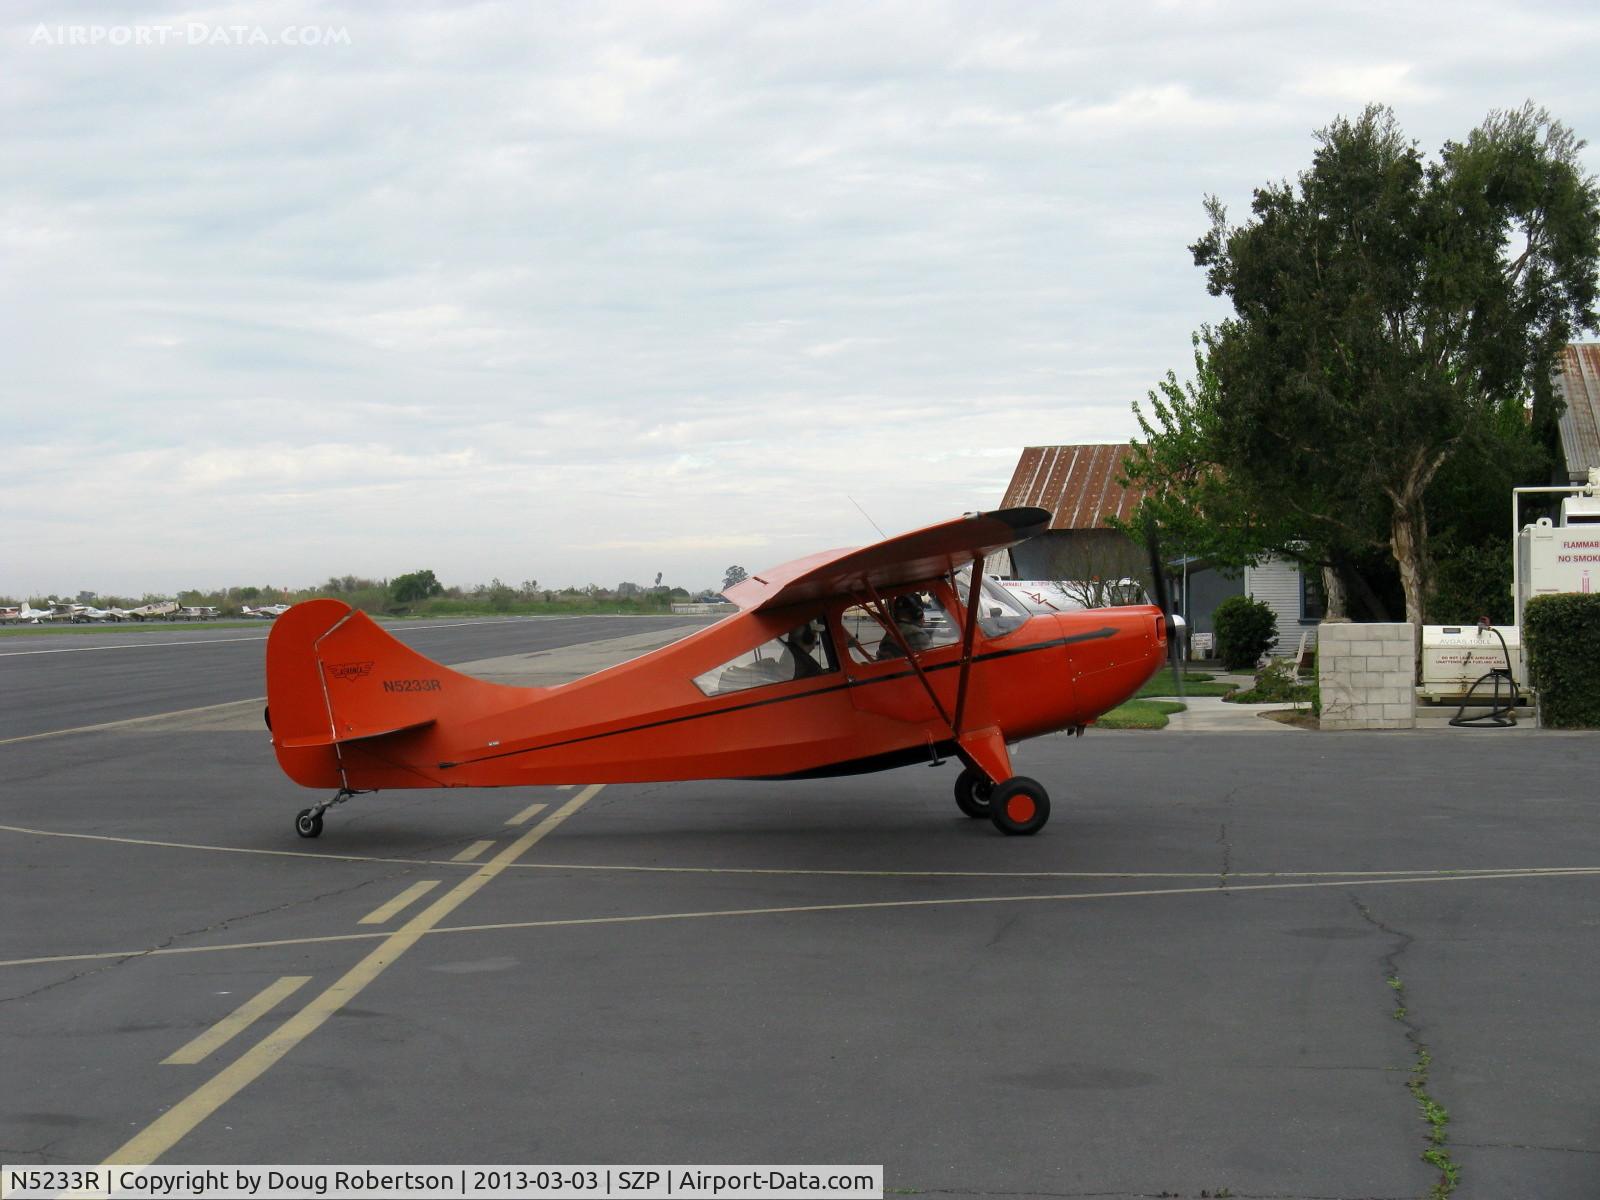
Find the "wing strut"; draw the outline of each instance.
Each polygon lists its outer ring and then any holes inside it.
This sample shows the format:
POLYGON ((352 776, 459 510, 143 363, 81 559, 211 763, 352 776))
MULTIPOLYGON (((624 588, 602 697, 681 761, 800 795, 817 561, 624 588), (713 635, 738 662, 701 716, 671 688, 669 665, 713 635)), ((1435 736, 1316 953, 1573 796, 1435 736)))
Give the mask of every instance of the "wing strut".
POLYGON ((971 566, 971 584, 967 601, 966 619, 963 638, 954 718, 952 722, 952 735, 959 739, 966 701, 975 637, 976 625, 982 577, 977 560, 971 566))
POLYGON ((870 581, 865 581, 865 587, 871 602, 870 608, 892 637, 903 653, 942 719, 954 735, 954 727, 950 714, 946 711, 901 630, 870 581))
POLYGON ((1010 760, 1003 734, 998 728, 992 726, 962 734, 958 725, 963 715, 975 639, 977 608, 981 577, 975 560, 963 641, 956 714, 953 718, 940 701, 926 674, 884 601, 869 580, 863 583, 871 603, 863 603, 885 627, 905 656, 956 744, 956 754, 967 767, 997 785, 1012 777, 1010 760))

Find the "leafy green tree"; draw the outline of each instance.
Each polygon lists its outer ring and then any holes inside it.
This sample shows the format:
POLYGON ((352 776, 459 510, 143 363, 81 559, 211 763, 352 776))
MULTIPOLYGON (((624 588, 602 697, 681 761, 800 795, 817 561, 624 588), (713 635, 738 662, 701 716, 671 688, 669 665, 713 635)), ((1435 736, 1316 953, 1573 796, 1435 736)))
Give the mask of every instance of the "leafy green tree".
POLYGON ((747 578, 747 572, 742 566, 734 565, 726 569, 722 585, 724 591, 747 578))
POLYGON ((1144 439, 1132 445, 1124 463, 1125 483, 1147 490, 1147 497, 1132 521, 1112 522, 1132 537, 1142 538, 1151 519, 1159 530, 1165 553, 1198 556, 1225 572, 1236 573, 1273 555, 1297 561, 1306 569, 1322 569, 1330 615, 1343 615, 1346 582, 1360 593, 1369 612, 1383 611, 1363 572, 1363 549, 1382 537, 1381 523, 1375 523, 1370 504, 1359 512, 1347 510, 1339 522, 1322 519, 1306 494, 1275 495, 1261 474, 1230 463, 1222 435, 1220 387, 1211 360, 1217 334, 1208 326, 1193 337, 1195 377, 1181 384, 1173 371, 1148 396, 1148 409, 1135 402, 1133 409, 1144 439))
POLYGON ((1212 294, 1229 298, 1235 313, 1208 335, 1206 365, 1216 378, 1206 443, 1230 488, 1243 488, 1249 514, 1291 512, 1302 536, 1325 549, 1359 547, 1381 529, 1400 576, 1408 621, 1423 622, 1429 589, 1428 490, 1443 466, 1515 415, 1529 413, 1536 432, 1551 429, 1560 408, 1551 383, 1555 358, 1575 329, 1596 327, 1596 267, 1600 260, 1600 192, 1579 166, 1580 139, 1547 112, 1531 105, 1493 114, 1462 143, 1447 142, 1438 161, 1426 162, 1386 108, 1371 105, 1355 121, 1339 118, 1318 134, 1319 147, 1300 179, 1256 189, 1249 223, 1230 227, 1220 201, 1207 199, 1211 228, 1191 249, 1212 294))
POLYGON ((444 587, 437 579, 433 571, 424 569, 396 577, 390 581, 390 593, 396 603, 405 604, 413 603, 444 593, 444 587))

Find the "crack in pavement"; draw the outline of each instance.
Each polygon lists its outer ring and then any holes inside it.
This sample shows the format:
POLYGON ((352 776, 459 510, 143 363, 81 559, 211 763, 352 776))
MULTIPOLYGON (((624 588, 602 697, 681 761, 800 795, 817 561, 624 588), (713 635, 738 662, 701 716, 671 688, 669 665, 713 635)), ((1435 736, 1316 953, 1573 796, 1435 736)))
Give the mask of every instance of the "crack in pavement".
POLYGON ((1600 1149, 1593 1149, 1559 1146, 1550 1146, 1515 1143, 1482 1143, 1457 1142, 1456 1145, 1469 1148, 1494 1149, 1505 1149, 1529 1151, 1557 1152, 1584 1155, 1600 1156, 1600 1149))
POLYGON ((1240 790, 1236 785, 1226 793, 1220 802, 1224 820, 1220 821, 1217 842, 1221 849, 1221 864, 1219 870, 1218 888, 1227 889, 1231 872, 1232 847, 1228 832, 1227 816, 1231 814, 1233 801, 1240 790))
MULTIPOLYGON (((0 997, 0 1004, 18 1002, 119 967, 133 960, 148 957, 155 951, 170 948, 176 941, 228 928, 233 924, 281 912, 306 904, 314 904, 346 894, 357 892, 363 888, 402 879, 414 873, 414 867, 395 871, 307 897, 298 898, 255 911, 226 917, 203 926, 170 934, 157 945, 131 953, 90 969, 76 972, 66 977, 46 983, 25 992, 0 997)), ((457 838, 441 845, 454 844, 457 838)))
POLYGON ((1422 1037, 1422 1027, 1412 1016, 1406 1001, 1404 982, 1400 974, 1399 962, 1416 940, 1414 936, 1391 926, 1378 917, 1352 892, 1349 899, 1361 918, 1376 929, 1395 939, 1395 945, 1379 959, 1386 983, 1391 990, 1395 1006, 1391 1015, 1404 1027, 1406 1040, 1413 1052, 1413 1064, 1407 1086, 1429 1127, 1428 1147, 1421 1155, 1422 1160, 1441 1172, 1429 1194, 1435 1200, 1445 1200, 1458 1186, 1460 1166, 1451 1160, 1448 1148, 1448 1111, 1436 1102, 1426 1089, 1432 1060, 1431 1052, 1422 1037))
POLYGON ((68 1156, 52 1154, 51 1149, 61 1142, 64 1138, 57 1138, 46 1142, 37 1148, 10 1148, 0 1147, 0 1155, 6 1156, 8 1160, 13 1156, 23 1155, 36 1157, 46 1163, 52 1160, 65 1161, 68 1156))

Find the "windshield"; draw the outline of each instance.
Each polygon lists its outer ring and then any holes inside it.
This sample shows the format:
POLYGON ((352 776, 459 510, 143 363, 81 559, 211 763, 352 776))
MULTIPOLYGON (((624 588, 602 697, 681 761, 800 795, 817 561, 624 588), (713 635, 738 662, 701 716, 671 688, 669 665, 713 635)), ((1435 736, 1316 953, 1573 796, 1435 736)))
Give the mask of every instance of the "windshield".
MULTIPOLYGON (((1029 612, 1005 589, 986 576, 982 576, 980 581, 981 593, 978 616, 978 623, 987 638, 996 638, 1009 633, 1022 626, 1029 618, 1029 612)), ((964 604, 968 599, 970 592, 971 567, 956 572, 953 581, 956 594, 964 604)))

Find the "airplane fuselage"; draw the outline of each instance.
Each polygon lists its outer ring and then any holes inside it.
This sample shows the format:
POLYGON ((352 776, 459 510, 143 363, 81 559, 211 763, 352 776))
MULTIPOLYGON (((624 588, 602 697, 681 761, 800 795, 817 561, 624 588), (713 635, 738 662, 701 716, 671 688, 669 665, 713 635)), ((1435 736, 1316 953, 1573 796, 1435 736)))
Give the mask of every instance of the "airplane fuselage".
MULTIPOLYGON (((400 645, 360 613, 328 632, 328 613, 312 616, 300 605, 275 623, 273 638, 290 638, 302 619, 315 626, 319 678, 274 676, 269 651, 269 702, 292 687, 326 688, 326 708, 295 730, 274 719, 278 758, 288 774, 303 785, 370 789, 787 777, 849 773, 933 759, 953 751, 950 718, 958 703, 962 646, 957 643, 918 653, 916 670, 904 657, 858 663, 840 633, 847 600, 738 614, 649 654, 557 688, 526 689, 486 683, 436 665, 400 645), (831 670, 729 694, 706 696, 695 678, 819 615, 834 638, 831 670)), ((1166 658, 1165 624, 1159 608, 1138 606, 1034 616, 999 637, 975 637, 963 725, 991 732, 999 745, 1089 723, 1137 691, 1166 658)), ((950 589, 939 583, 940 597, 953 613, 961 610, 950 589)))

